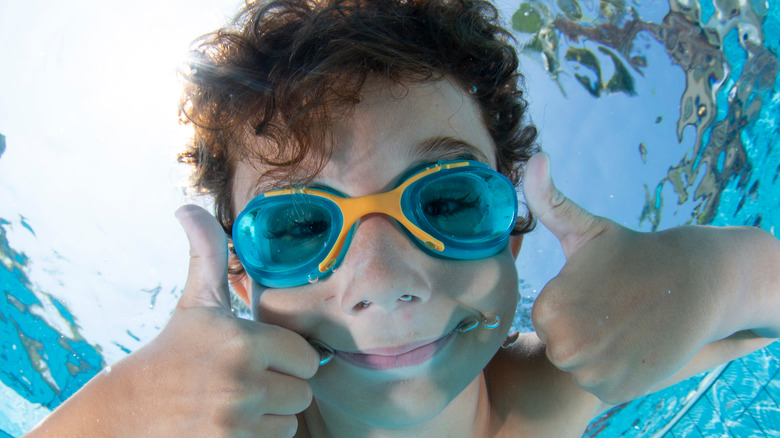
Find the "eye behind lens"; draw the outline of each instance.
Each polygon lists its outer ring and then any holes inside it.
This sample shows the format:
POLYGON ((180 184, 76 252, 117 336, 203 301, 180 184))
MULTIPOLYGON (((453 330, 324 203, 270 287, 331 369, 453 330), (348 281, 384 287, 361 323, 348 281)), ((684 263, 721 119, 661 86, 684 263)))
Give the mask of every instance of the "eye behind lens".
POLYGON ((515 224, 517 212, 517 196, 513 184, 504 176, 490 169, 475 166, 455 169, 435 173, 419 180, 409 187, 402 202, 403 208, 414 216, 412 220, 419 227, 445 244, 445 250, 435 255, 460 259, 475 259, 493 255, 505 247, 509 239, 509 235, 515 224))
POLYGON ((333 202, 325 198, 296 193, 289 195, 280 195, 261 199, 249 205, 238 217, 233 230, 234 247, 239 258, 249 274, 259 283, 269 287, 287 287, 309 283, 308 278, 313 272, 319 278, 328 274, 319 272, 318 266, 329 252, 337 238, 343 222, 340 212, 333 202))

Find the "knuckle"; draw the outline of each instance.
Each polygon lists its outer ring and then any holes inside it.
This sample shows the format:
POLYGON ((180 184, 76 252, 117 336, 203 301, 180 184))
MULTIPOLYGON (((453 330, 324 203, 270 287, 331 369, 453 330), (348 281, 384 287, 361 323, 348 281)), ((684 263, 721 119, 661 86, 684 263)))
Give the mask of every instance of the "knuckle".
POLYGON ((559 190, 556 187, 552 186, 545 193, 546 200, 549 207, 548 213, 557 214, 556 212, 565 211, 567 204, 572 201, 567 202, 568 198, 559 190))
POLYGON ((257 405, 263 413, 267 413, 269 410, 267 405, 273 404, 274 400, 274 396, 273 392, 266 383, 262 383, 257 385, 252 388, 251 393, 251 397, 254 403, 258 404, 257 405))
POLYGON ((550 318, 549 317, 550 311, 552 310, 548 304, 548 300, 544 299, 544 298, 541 294, 534 303, 532 307, 531 314, 532 323, 537 329, 546 325, 550 318))
POLYGON ((555 301, 555 288, 548 283, 543 289, 534 303, 532 308, 531 317, 535 325, 538 324, 547 325, 556 319, 555 316, 558 311, 555 301))
POLYGON ((547 356, 551 363, 561 370, 568 371, 574 369, 578 355, 576 348, 564 347, 559 344, 547 344, 546 352, 547 356))
POLYGON ((236 361, 238 365, 246 365, 251 347, 252 343, 250 338, 243 330, 237 329, 225 334, 224 346, 229 353, 229 357, 236 361))
POLYGON ((557 286, 551 282, 546 285, 534 303, 531 312, 531 319, 534 326, 538 330, 542 330, 546 332, 552 332, 560 329, 565 323, 567 319, 565 313, 561 310, 565 307, 560 301, 557 286))

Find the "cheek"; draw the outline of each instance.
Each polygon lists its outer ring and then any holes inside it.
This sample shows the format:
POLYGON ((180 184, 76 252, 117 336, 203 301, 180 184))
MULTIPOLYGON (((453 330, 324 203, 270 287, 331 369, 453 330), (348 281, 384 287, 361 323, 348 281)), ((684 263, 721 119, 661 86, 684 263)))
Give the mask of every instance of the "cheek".
POLYGON ((473 306, 482 311, 504 311, 515 308, 519 299, 518 290, 518 276, 511 252, 508 248, 494 256, 480 260, 450 263, 448 269, 440 278, 441 282, 446 282, 454 298, 469 302, 473 306))
POLYGON ((490 296, 486 304, 489 307, 483 307, 485 313, 489 312, 498 315, 501 319, 500 329, 491 334, 502 340, 513 324, 518 303, 520 298, 518 284, 518 277, 514 259, 511 255, 511 251, 508 249, 495 257, 484 260, 489 265, 484 267, 484 272, 488 272, 493 271, 494 275, 481 279, 487 284, 492 284, 493 288, 490 291, 490 296))

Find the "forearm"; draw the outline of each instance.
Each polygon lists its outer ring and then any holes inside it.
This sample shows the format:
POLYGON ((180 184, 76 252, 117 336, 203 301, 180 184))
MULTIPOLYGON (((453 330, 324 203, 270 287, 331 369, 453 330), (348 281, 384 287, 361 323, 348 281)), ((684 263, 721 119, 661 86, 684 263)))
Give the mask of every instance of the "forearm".
POLYGON ((123 428, 121 423, 125 421, 119 410, 125 395, 122 388, 121 376, 109 374, 102 371, 75 394, 67 400, 25 436, 30 438, 49 437, 80 437, 91 436, 112 437, 121 436, 123 428))
MULTIPOLYGON (((712 327, 712 332, 702 346, 698 348, 693 357, 671 376, 653 385, 653 391, 662 389, 726 362, 744 356, 773 342, 780 334, 780 282, 777 271, 780 266, 780 242, 768 233, 756 228, 740 227, 721 228, 707 227, 686 227, 675 230, 702 242, 694 251, 703 251, 710 254, 712 263, 705 272, 706 280, 700 282, 705 286, 694 290, 699 293, 712 295, 716 311, 698 313, 702 325, 712 327)), ((684 343, 683 339, 677 338, 673 343, 684 343)), ((693 257, 694 263, 705 258, 693 257)), ((683 332, 679 336, 689 336, 683 332)))

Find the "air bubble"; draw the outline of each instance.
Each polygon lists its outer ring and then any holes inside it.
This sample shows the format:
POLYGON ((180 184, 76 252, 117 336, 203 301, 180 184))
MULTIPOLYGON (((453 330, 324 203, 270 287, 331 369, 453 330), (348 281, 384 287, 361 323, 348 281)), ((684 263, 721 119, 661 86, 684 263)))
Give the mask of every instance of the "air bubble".
POLYGON ((497 315, 486 315, 483 321, 485 328, 489 329, 493 329, 497 328, 500 324, 500 317, 497 315))
POLYGON ((331 361, 335 354, 335 350, 334 350, 326 344, 320 341, 313 339, 307 340, 311 346, 316 350, 320 357, 319 365, 321 366, 326 364, 331 361))
POLYGON ((457 332, 464 333, 473 330, 479 326, 479 322, 476 318, 473 318, 462 321, 455 329, 457 332))
POLYGON ((520 332, 518 331, 514 331, 510 333, 502 344, 502 348, 506 349, 512 346, 519 340, 520 336, 520 332))

